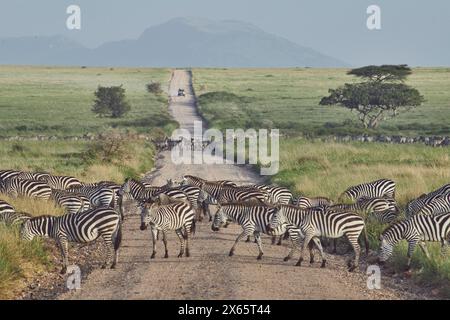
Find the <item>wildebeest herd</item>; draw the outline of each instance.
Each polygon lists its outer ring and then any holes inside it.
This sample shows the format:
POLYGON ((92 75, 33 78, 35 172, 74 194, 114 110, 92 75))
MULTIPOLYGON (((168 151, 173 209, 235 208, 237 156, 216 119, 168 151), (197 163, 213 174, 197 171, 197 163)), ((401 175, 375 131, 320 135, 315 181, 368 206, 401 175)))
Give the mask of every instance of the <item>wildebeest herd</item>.
POLYGON ((381 264, 390 257, 396 244, 404 238, 408 243, 408 269, 410 265, 411 256, 417 244, 428 254, 425 241, 441 242, 442 246, 447 245, 450 228, 450 183, 412 200, 401 211, 395 199, 396 182, 388 179, 382 179, 349 187, 344 191, 336 202, 324 197, 294 196, 288 188, 264 184, 238 185, 232 181, 210 181, 191 175, 185 175, 178 181, 168 180, 165 186, 156 186, 134 179, 127 179, 122 184, 106 181, 87 184, 71 176, 57 176, 43 172, 24 172, 16 170, 0 170, 0 193, 9 197, 38 198, 53 202, 64 209, 65 214, 61 216, 46 215, 34 217, 26 213, 18 212, 7 202, 0 200, 0 223, 20 227, 20 235, 23 240, 31 240, 36 236, 50 237, 56 241, 61 251, 63 262, 62 272, 66 272, 68 261, 68 246, 69 242, 86 243, 102 238, 107 248, 107 256, 103 267, 109 266, 113 269, 117 265, 119 247, 121 243, 125 201, 135 201, 141 213, 141 231, 150 228, 153 242, 152 260, 156 254, 156 244, 161 233, 165 249, 164 257, 168 257, 167 232, 175 230, 180 242, 179 257, 190 255, 189 241, 195 232, 196 223, 208 217, 213 232, 232 223, 240 225, 242 230, 229 252, 231 257, 241 239, 251 240, 252 236, 259 249, 258 260, 263 256, 261 234, 272 236, 272 244, 281 244, 283 238, 291 240, 291 250, 284 260, 289 260, 297 249, 301 250, 297 265, 301 265, 306 247, 310 254, 310 263, 314 262, 314 248, 320 252, 322 268, 327 266, 323 248, 323 240, 346 238, 354 251, 354 260, 347 262, 350 272, 358 268, 360 255, 359 240, 363 240, 368 253, 366 227, 368 220, 387 225, 381 234, 378 260, 381 264), (215 214, 211 213, 210 206, 215 206, 215 214))

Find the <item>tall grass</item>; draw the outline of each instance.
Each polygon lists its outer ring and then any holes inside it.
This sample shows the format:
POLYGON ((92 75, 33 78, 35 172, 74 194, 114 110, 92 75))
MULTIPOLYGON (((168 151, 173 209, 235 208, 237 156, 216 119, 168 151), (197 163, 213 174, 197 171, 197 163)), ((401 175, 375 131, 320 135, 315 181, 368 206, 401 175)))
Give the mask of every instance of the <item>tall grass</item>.
MULTIPOLYGON (((289 187, 296 194, 311 196, 326 196, 336 200, 339 195, 349 186, 382 178, 392 179, 397 182, 396 198, 401 208, 410 200, 450 182, 450 154, 446 148, 433 148, 420 145, 399 145, 350 143, 346 144, 319 142, 311 142, 301 139, 287 139, 281 141, 280 152, 281 172, 270 178, 272 182, 289 187)), ((413 279, 421 285, 438 287, 444 296, 450 297, 450 259, 448 254, 441 254, 440 244, 429 243, 428 247, 432 258, 428 260, 418 247, 414 254, 412 264, 414 268, 413 279)), ((397 272, 405 271, 407 244, 403 240, 396 249, 389 263, 390 268, 397 272)), ((368 236, 371 249, 379 250, 379 235, 387 226, 369 220, 367 227, 368 236)))

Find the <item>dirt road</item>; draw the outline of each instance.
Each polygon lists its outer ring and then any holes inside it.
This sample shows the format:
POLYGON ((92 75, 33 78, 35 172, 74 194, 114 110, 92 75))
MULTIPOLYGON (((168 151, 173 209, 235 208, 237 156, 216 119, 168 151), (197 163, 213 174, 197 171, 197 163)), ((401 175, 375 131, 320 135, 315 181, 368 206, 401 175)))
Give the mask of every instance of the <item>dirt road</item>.
MULTIPOLYGON (((256 261, 257 249, 255 243, 239 243, 234 257, 228 257, 228 252, 241 228, 235 225, 216 233, 211 232, 210 223, 204 222, 197 224, 197 232, 191 243, 191 258, 177 258, 178 242, 174 233, 169 235, 169 259, 163 259, 163 244, 158 242, 157 258, 150 262, 151 238, 149 231, 139 231, 140 220, 138 215, 129 215, 124 223, 124 236, 119 266, 116 270, 94 270, 82 284, 82 289, 76 292, 70 292, 60 295, 59 299, 263 299, 396 299, 417 297, 389 288, 391 282, 383 279, 382 290, 368 290, 366 284, 365 266, 361 264, 361 271, 354 273, 348 273, 345 268, 345 258, 341 256, 329 256, 329 268, 319 269, 319 263, 297 267, 293 266, 296 262, 283 263, 282 258, 288 251, 287 246, 272 246, 267 236, 263 240, 265 255, 261 261, 256 261)), ((260 177, 247 168, 230 165, 173 165, 169 152, 165 152, 160 155, 156 165, 157 169, 147 178, 157 185, 164 184, 167 178, 179 178, 184 174, 193 174, 209 179, 227 179, 242 182, 259 181, 260 177)), ((186 71, 176 70, 172 79, 169 91, 171 96, 170 111, 183 128, 191 130, 193 122, 201 120, 196 111, 195 98, 192 94, 190 74, 186 71), (185 88, 187 97, 175 97, 179 88, 185 88)))

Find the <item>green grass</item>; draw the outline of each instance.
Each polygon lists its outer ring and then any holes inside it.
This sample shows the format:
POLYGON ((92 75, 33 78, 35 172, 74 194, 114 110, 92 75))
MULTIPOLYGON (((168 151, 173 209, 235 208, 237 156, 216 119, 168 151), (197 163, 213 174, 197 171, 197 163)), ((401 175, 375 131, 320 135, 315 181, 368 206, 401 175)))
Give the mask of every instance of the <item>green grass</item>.
POLYGON ((88 133, 99 133, 110 127, 121 128, 132 128, 139 132, 146 132, 152 127, 165 127, 168 131, 177 125, 170 119, 167 109, 167 98, 164 94, 158 97, 147 92, 145 85, 152 81, 159 81, 165 89, 170 78, 170 71, 166 69, 126 68, 86 68, 0 66, 0 137, 18 135, 22 136, 41 135, 70 136, 78 136, 88 133), (91 110, 93 103, 95 90, 100 86, 122 85, 126 90, 126 96, 132 108, 129 114, 120 119, 103 118, 95 117, 91 110))
POLYGON ((193 73, 196 92, 200 97, 201 112, 211 125, 219 128, 252 127, 272 127, 281 129, 285 134, 299 135, 358 134, 364 132, 375 134, 379 133, 413 135, 450 135, 450 90, 450 68, 415 68, 406 83, 417 88, 426 99, 425 104, 392 120, 385 121, 377 131, 366 130, 360 127, 355 115, 343 108, 332 106, 319 106, 320 99, 328 94, 328 88, 335 88, 347 82, 358 82, 357 78, 345 74, 347 69, 195 69, 193 73), (223 92, 227 94, 203 96, 201 95, 213 92, 223 92))

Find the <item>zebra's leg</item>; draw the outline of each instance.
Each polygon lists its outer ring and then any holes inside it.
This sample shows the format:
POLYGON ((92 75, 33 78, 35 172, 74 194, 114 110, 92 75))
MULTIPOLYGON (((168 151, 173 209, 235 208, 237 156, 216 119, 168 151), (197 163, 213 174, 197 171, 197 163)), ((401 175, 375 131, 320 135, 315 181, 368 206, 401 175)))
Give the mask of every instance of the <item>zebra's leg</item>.
POLYGON ((324 253, 323 248, 319 237, 314 237, 311 242, 309 247, 311 260, 310 259, 310 263, 313 263, 314 261, 313 246, 314 245, 316 246, 319 251, 322 260, 321 267, 321 268, 325 268, 326 264, 326 260, 324 256, 324 253))
POLYGON ((353 249, 355 254, 354 261, 349 261, 348 264, 348 271, 351 272, 355 270, 359 265, 360 251, 360 246, 358 241, 359 237, 359 234, 347 234, 346 236, 351 245, 353 249))
POLYGON ((152 253, 150 259, 154 259, 156 254, 156 245, 158 233, 158 230, 152 227, 151 229, 152 239, 152 253))
POLYGON ((166 232, 162 231, 163 237, 163 241, 165 249, 165 253, 164 257, 166 260, 169 256, 168 254, 167 239, 166 232))
POLYGON ((304 259, 303 260, 304 249, 306 245, 309 245, 313 237, 313 234, 309 233, 306 233, 305 238, 305 239, 302 244, 300 253, 300 257, 297 263, 296 262, 296 266, 301 266, 301 264, 304 259))
POLYGON ((296 232, 292 229, 288 229, 287 233, 289 234, 289 238, 291 239, 291 249, 287 256, 283 259, 285 262, 291 259, 296 248, 299 247, 300 247, 300 236, 298 232, 296 232))
POLYGON ((409 241, 408 245, 407 258, 408 258, 407 265, 407 270, 408 272, 411 268, 411 265, 412 255, 418 241, 419 240, 413 239, 409 241))
POLYGON ((186 253, 186 257, 190 257, 189 242, 189 238, 190 234, 191 226, 187 226, 189 227, 189 230, 186 226, 185 235, 185 239, 186 247, 185 251, 186 253))
POLYGON ((257 257, 257 260, 261 260, 264 253, 263 252, 262 247, 262 243, 260 235, 260 232, 256 231, 254 231, 254 235, 259 251, 259 253, 257 257))
POLYGON ((184 254, 185 238, 181 229, 179 229, 175 230, 176 233, 179 238, 180 242, 180 251, 178 257, 179 258, 183 257, 184 254))
POLYGON ((253 233, 253 230, 245 230, 240 234, 239 234, 235 241, 235 242, 230 250, 229 255, 229 256, 233 256, 234 254, 235 249, 238 243, 243 237, 248 236, 253 233))
POLYGON ((66 238, 58 238, 57 242, 61 252, 62 258, 63 268, 62 266, 61 274, 66 274, 68 265, 69 265, 68 260, 68 242, 66 238))
POLYGON ((431 260, 430 259, 430 255, 426 246, 426 243, 424 241, 420 241, 422 242, 419 242, 419 245, 425 255, 426 255, 427 259, 431 260))
POLYGON ((105 270, 107 266, 111 260, 113 249, 114 251, 114 246, 112 240, 112 235, 110 234, 104 234, 102 236, 106 250, 106 256, 104 264, 100 267, 105 270))

